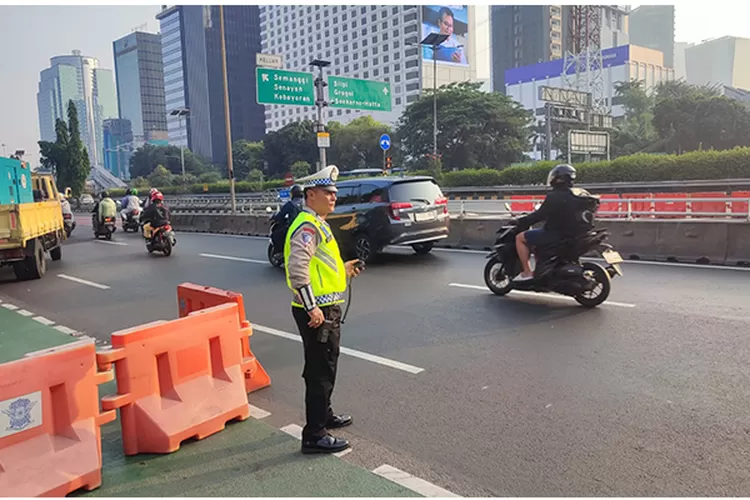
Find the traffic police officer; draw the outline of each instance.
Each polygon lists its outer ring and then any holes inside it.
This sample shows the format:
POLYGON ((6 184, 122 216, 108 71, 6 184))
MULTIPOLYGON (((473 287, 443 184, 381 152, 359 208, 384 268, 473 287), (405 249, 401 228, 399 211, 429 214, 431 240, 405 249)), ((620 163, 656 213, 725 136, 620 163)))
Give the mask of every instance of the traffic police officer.
POLYGON ((331 408, 331 396, 335 383, 340 346, 341 307, 347 285, 347 277, 355 277, 361 270, 358 260, 343 263, 338 245, 325 218, 335 207, 337 189, 335 183, 338 176, 337 166, 330 165, 319 172, 303 179, 305 200, 301 211, 292 223, 287 233, 284 248, 287 284, 293 293, 292 312, 303 341, 305 361, 303 373, 306 389, 305 401, 306 411, 306 424, 302 433, 302 453, 334 453, 349 448, 349 441, 331 436, 328 430, 349 426, 353 421, 351 416, 334 414, 331 408))

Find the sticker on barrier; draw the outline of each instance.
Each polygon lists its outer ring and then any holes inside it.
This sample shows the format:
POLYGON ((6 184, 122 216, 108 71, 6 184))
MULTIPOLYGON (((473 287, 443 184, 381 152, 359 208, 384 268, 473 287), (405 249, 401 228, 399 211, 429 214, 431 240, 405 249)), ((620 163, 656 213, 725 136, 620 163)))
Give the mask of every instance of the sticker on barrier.
POLYGON ((232 302, 192 313, 185 317, 170 321, 157 321, 112 334, 112 350, 97 353, 97 360, 101 369, 109 369, 114 363, 118 394, 105 396, 101 401, 102 409, 120 409, 122 437, 125 455, 142 453, 170 453, 178 450, 182 442, 191 438, 201 439, 223 430, 227 422, 234 420, 246 420, 249 416, 249 407, 245 390, 244 373, 248 368, 242 356, 242 342, 249 332, 241 323, 238 305, 232 302))
POLYGON ((102 452, 100 426, 116 419, 115 411, 100 412, 98 398, 98 385, 112 380, 112 371, 97 372, 95 341, 88 339, 28 354, 22 359, 0 364, 0 472, 0 495, 14 497, 54 496, 61 497, 80 489, 93 490, 101 485, 102 452))

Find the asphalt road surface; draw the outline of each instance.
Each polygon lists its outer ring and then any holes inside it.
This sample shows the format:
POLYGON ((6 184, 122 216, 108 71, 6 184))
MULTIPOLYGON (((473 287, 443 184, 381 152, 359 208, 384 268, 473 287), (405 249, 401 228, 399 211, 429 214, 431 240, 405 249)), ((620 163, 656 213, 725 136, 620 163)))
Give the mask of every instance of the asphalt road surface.
MULTIPOLYGON (((333 409, 354 415, 355 425, 338 434, 353 440, 354 450, 342 459, 371 468, 385 462, 462 496, 743 496, 750 490, 750 367, 750 274, 747 270, 625 263, 625 276, 614 281, 611 301, 594 310, 585 310, 566 298, 513 293, 504 299, 491 295, 482 285, 483 254, 458 251, 437 251, 420 258, 407 249, 393 249, 355 281, 351 310, 343 332, 343 345, 349 349, 342 355, 333 409)), ((44 280, 17 283, 10 269, 0 268, 0 298, 107 342, 111 332, 146 322, 177 317, 176 285, 186 281, 243 293, 249 320, 255 325, 251 348, 272 377, 272 387, 250 395, 250 403, 272 413, 271 423, 303 425, 302 349, 294 327, 282 270, 272 268, 265 259, 266 239, 181 233, 172 257, 149 256, 139 235, 117 232, 110 243, 94 241, 82 215, 61 262, 50 262, 44 280)))

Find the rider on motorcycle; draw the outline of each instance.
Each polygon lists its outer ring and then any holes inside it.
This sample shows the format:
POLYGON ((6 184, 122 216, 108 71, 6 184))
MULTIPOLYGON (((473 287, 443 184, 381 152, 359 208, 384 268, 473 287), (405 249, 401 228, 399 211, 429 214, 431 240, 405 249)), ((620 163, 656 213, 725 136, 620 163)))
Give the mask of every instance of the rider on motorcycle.
POLYGON ((530 265, 530 247, 547 246, 562 240, 579 235, 582 227, 581 220, 581 215, 592 196, 586 191, 581 189, 572 189, 576 178, 576 171, 574 167, 568 164, 561 164, 554 167, 548 174, 547 184, 552 188, 542 204, 535 212, 520 218, 514 223, 522 228, 527 228, 537 223, 544 221, 544 228, 526 230, 517 234, 516 239, 516 248, 522 268, 522 272, 514 278, 515 282, 532 280, 534 275, 530 265))
POLYGON ((147 208, 143 211, 140 221, 144 228, 144 237, 150 240, 153 229, 167 225, 170 221, 170 212, 167 206, 163 202, 164 197, 162 193, 157 190, 150 197, 150 203, 147 208), (146 231, 146 225, 150 228, 146 231))
POLYGON ((294 185, 290 190, 291 200, 285 204, 279 212, 272 217, 277 224, 272 236, 274 248, 280 253, 283 248, 283 244, 287 229, 302 209, 304 199, 303 188, 299 185, 294 185))
POLYGON ((137 195, 138 191, 134 188, 132 189, 127 189, 126 196, 122 199, 121 204, 121 216, 123 221, 127 221, 128 216, 131 211, 140 211, 140 200, 137 195))
POLYGON ((92 210, 92 222, 95 231, 98 231, 99 225, 103 222, 104 218, 110 217, 114 218, 116 216, 117 210, 116 204, 107 191, 101 192, 101 198, 99 202, 96 202, 92 210))

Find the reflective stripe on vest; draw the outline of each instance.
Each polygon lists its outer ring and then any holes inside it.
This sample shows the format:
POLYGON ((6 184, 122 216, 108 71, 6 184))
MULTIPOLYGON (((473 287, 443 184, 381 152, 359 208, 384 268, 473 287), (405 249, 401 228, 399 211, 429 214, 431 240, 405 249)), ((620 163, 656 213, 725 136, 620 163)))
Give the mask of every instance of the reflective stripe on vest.
POLYGON ((346 286, 346 273, 344 263, 341 257, 338 245, 328 225, 309 213, 302 210, 291 224, 286 236, 284 247, 284 257, 287 286, 294 292, 295 298, 291 304, 296 307, 303 307, 296 291, 292 286, 289 276, 288 264, 291 251, 291 238, 303 223, 310 223, 316 227, 321 238, 321 242, 310 261, 309 273, 312 289, 319 307, 342 303, 346 286))

